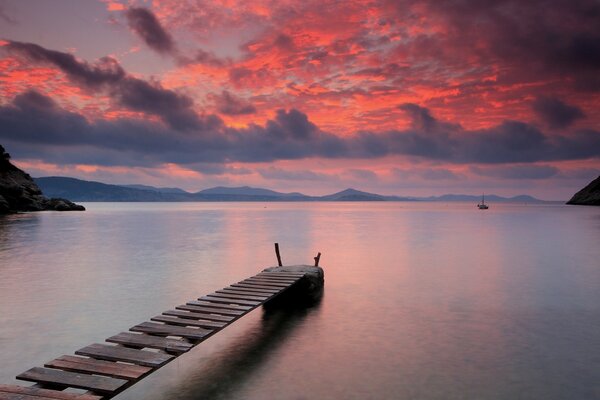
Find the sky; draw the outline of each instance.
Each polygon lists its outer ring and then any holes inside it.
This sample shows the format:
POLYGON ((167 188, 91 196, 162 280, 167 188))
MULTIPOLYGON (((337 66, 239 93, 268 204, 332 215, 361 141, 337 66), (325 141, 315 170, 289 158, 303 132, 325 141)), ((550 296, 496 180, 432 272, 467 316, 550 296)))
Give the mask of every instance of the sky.
POLYGON ((547 200, 565 200, 600 174, 600 2, 596 0, 492 0, 406 1, 166 0, 158 1, 0 0, 0 141, 16 164, 34 176, 66 176, 117 184, 134 183, 196 191, 213 186, 252 186, 317 195, 352 188, 384 194, 423 196, 451 193, 515 195, 526 193, 547 200))

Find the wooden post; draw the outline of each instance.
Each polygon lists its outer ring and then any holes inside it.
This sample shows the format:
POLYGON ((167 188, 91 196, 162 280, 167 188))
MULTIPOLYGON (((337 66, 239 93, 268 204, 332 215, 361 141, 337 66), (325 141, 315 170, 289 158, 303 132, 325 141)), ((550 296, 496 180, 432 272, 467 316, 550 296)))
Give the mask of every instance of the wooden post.
POLYGON ((315 265, 315 266, 319 266, 319 262, 321 254, 319 251, 316 257, 314 257, 315 265))
POLYGON ((275 250, 279 266, 282 266, 282 263, 279 248, 279 244, 277 243, 275 243, 275 250))

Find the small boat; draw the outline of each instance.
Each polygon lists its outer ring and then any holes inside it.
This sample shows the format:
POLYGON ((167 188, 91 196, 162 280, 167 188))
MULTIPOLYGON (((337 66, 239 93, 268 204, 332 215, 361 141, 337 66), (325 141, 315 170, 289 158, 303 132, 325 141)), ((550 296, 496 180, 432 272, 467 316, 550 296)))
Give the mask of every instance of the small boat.
POLYGON ((476 206, 481 210, 486 210, 490 207, 489 206, 485 204, 484 196, 482 193, 482 201, 476 206))

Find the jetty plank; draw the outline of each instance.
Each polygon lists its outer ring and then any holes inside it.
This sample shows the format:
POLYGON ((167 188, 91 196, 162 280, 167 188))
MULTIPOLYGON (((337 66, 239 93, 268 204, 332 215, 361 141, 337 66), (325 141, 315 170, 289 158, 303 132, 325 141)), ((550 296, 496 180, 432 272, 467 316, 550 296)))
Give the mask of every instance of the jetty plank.
POLYGON ((270 297, 272 296, 267 295, 259 295, 255 294, 251 295, 242 295, 233 293, 225 294, 217 292, 215 292, 210 294, 207 296, 216 297, 220 297, 237 299, 255 301, 261 302, 264 301, 270 297))
POLYGON ((208 307, 213 307, 216 309, 225 309, 241 311, 248 311, 254 308, 249 306, 230 304, 232 305, 220 304, 216 304, 209 301, 198 300, 194 301, 187 302, 188 305, 208 307))
POLYGON ((243 315, 248 311, 244 310, 236 310, 217 308, 198 306, 190 304, 187 304, 174 307, 178 310, 185 310, 193 312, 200 312, 211 313, 220 315, 231 316, 239 316, 243 315))
POLYGON ((272 297, 273 293, 260 292, 248 291, 242 289, 236 288, 227 288, 225 289, 217 290, 216 293, 227 294, 248 295, 253 296, 257 296, 257 295, 266 297, 267 298, 272 297))
POLYGON ((138 365, 119 363, 109 361, 99 360, 92 358, 64 355, 49 362, 44 365, 45 367, 59 369, 74 372, 81 372, 99 375, 103 375, 115 378, 131 380, 136 380, 153 370, 151 368, 138 365))
POLYGON ((160 353, 143 350, 128 348, 120 346, 115 346, 96 343, 85 347, 76 351, 75 354, 112 361, 119 361, 132 363, 144 366, 154 367, 156 368, 161 366, 173 359, 175 356, 164 353, 160 353))
POLYGON ((213 297, 208 295, 200 298, 199 300, 205 301, 209 301, 215 303, 235 304, 253 306, 257 306, 261 304, 261 301, 254 301, 231 298, 213 297))
POLYGON ((193 348, 193 344, 183 340, 178 339, 174 339, 129 332, 123 332, 106 339, 107 342, 119 344, 127 346, 143 348, 151 348, 163 350, 167 352, 180 354, 188 351, 193 348))
POLYGON ((103 394, 113 394, 129 382, 126 380, 113 378, 109 377, 77 373, 48 368, 35 367, 15 377, 18 379, 56 386, 70 387, 89 390, 103 394))
POLYGON ((55 400, 99 400, 102 398, 96 395, 71 393, 35 387, 28 387, 16 385, 10 385, 0 384, 0 399, 5 400, 46 400, 50 399, 55 400))
POLYGON ((264 271, 256 275, 259 276, 274 276, 295 277, 301 278, 305 275, 304 273, 286 272, 276 272, 264 271))
POLYGON ((246 292, 251 292, 272 295, 281 292, 281 289, 273 289, 275 290, 267 289, 256 289, 253 287, 247 286, 241 287, 231 285, 233 286, 228 286, 225 288, 219 290, 238 290, 246 292))
POLYGON ((178 310, 169 310, 164 312, 163 311, 163 315, 167 315, 174 316, 181 318, 208 320, 226 322, 230 322, 236 319, 234 316, 219 315, 207 313, 194 312, 178 310))
POLYGON ((227 325, 227 323, 214 321, 200 320, 181 318, 170 316, 159 315, 150 319, 153 321, 157 321, 169 324, 185 326, 193 326, 207 328, 221 328, 227 325))
POLYGON ((272 281, 279 282, 289 283, 293 283, 299 280, 301 278, 283 277, 276 276, 270 275, 262 275, 258 274, 260 275, 255 275, 254 278, 272 281))
POLYGON ((284 284, 272 283, 268 281, 249 278, 243 281, 239 282, 239 283, 248 284, 253 284, 274 288, 279 288, 281 289, 286 288, 290 286, 289 284, 284 284))
POLYGON ((277 286, 263 285, 263 284, 251 281, 241 281, 241 282, 230 285, 233 287, 246 287, 259 289, 276 290, 277 292, 281 292, 282 290, 286 289, 290 286, 283 286, 285 287, 277 286))
POLYGON ((201 340, 212 334, 212 330, 208 330, 199 328, 182 327, 151 322, 144 322, 131 328, 130 331, 135 332, 141 332, 151 334, 166 336, 178 336, 194 340, 201 340))

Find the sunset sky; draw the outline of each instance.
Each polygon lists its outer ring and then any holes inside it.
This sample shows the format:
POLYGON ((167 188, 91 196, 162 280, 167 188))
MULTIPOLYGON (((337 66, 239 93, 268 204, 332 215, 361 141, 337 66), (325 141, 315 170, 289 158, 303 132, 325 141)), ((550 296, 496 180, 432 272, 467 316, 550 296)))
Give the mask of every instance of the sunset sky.
POLYGON ((462 193, 530 194, 548 200, 565 200, 600 174, 600 1, 591 0, 328 1, 250 0, 84 1, 0 0, 0 143, 11 153, 14 162, 34 176, 68 176, 116 184, 137 183, 197 190, 217 185, 234 186, 248 185, 309 194, 327 194, 350 187, 385 194, 416 196, 462 193))

